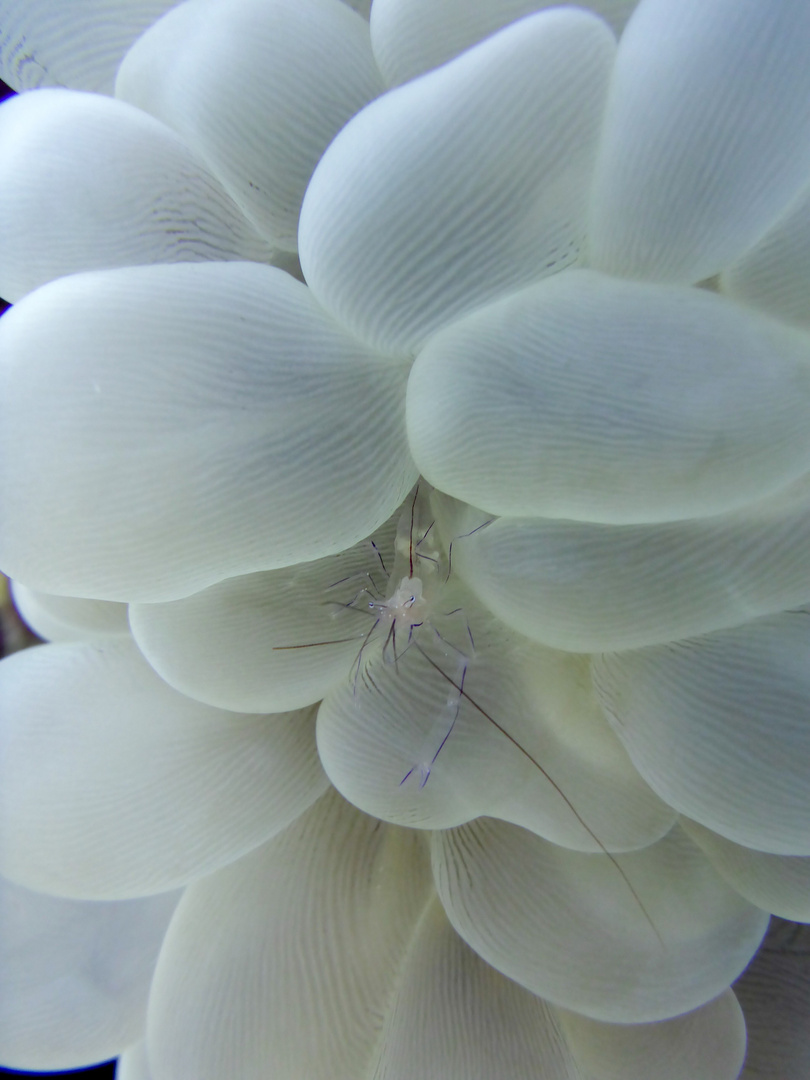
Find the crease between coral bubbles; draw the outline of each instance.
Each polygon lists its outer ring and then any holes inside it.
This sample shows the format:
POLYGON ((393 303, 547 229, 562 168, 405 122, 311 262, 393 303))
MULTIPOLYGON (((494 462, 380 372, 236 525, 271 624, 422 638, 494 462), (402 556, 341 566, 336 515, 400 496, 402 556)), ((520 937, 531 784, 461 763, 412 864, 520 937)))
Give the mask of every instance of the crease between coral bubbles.
MULTIPOLYGON (((8 638, 9 633, 4 623, 2 631, 2 637, 0 637, 0 656, 6 655, 12 650, 9 646, 8 638)), ((13 95, 14 91, 4 82, 0 79, 0 102, 13 95)), ((0 297, 0 316, 10 306, 9 302, 0 297)), ((10 603, 8 607, 13 608, 10 603)), ((1 1074, 6 1070, 2 1070, 1 1074)))
MULTIPOLYGON (((15 91, 0 79, 0 102, 13 95, 15 91)), ((0 316, 10 306, 9 302, 0 297, 0 316)))

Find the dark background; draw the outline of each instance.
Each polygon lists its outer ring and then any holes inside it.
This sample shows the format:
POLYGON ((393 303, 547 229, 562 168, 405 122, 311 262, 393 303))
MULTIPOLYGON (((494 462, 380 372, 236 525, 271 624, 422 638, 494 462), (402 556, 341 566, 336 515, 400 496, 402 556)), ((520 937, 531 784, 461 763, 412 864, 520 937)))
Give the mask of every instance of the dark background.
POLYGON ((110 1062, 96 1068, 54 1073, 27 1072, 11 1070, 0 1068, 0 1077, 7 1077, 28 1078, 28 1080, 35 1080, 39 1078, 64 1077, 80 1080, 86 1076, 89 1080, 113 1080, 115 1072, 115 1062, 110 1062))

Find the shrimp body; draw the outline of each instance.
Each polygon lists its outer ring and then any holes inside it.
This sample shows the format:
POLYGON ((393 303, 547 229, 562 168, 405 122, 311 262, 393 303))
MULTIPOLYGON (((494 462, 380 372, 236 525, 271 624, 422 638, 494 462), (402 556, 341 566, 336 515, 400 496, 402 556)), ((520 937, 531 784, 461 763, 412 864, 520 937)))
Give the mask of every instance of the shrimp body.
POLYGON ((398 587, 383 601, 371 599, 368 603, 369 610, 378 616, 376 626, 380 627, 385 635, 385 644, 383 648, 384 659, 394 661, 398 660, 397 645, 397 627, 402 641, 404 633, 408 645, 413 639, 414 631, 423 626, 427 617, 429 608, 427 599, 424 595, 422 580, 417 577, 403 577, 398 587))
MULTIPOLYGON (((382 571, 361 574, 361 586, 346 602, 330 601, 370 617, 349 679, 325 699, 318 718, 318 746, 329 777, 350 801, 385 821, 433 830, 452 827, 481 813, 496 817, 505 806, 512 821, 514 791, 535 791, 539 808, 530 815, 533 829, 540 820, 553 837, 565 837, 576 848, 585 834, 587 849, 600 851, 612 864, 657 937, 657 931, 622 867, 541 760, 546 731, 530 700, 535 684, 522 676, 538 647, 501 627, 451 571, 452 545, 488 526, 488 519, 442 545, 433 521, 443 510, 440 496, 434 499, 424 482, 414 492, 398 522, 391 555, 390 531, 381 550, 375 537, 368 541, 382 571)), ((345 588, 349 578, 335 584, 345 588)))
POLYGON ((416 761, 401 779, 400 785, 416 776, 422 789, 427 782, 433 765, 452 732, 459 715, 467 670, 473 656, 473 639, 460 608, 446 612, 446 564, 442 549, 434 542, 429 497, 424 485, 417 488, 399 522, 394 543, 394 560, 390 575, 380 554, 380 561, 388 577, 388 589, 381 599, 365 587, 355 599, 353 606, 363 605, 374 621, 365 638, 355 665, 354 688, 356 693, 359 679, 366 684, 380 641, 382 661, 386 664, 399 665, 411 649, 423 656, 429 654, 437 659, 442 670, 450 673, 443 705, 436 710, 422 740, 416 761), (464 633, 461 645, 453 642, 460 632, 464 633), (452 634, 445 626, 448 619, 454 623, 452 634))

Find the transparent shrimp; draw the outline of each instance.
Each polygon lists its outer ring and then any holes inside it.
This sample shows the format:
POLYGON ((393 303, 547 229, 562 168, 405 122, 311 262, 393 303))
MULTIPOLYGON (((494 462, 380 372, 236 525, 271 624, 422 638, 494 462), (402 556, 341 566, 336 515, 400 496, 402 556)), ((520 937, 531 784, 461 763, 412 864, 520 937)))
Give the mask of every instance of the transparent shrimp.
MULTIPOLYGON (((394 563, 388 580, 395 583, 384 597, 374 594, 365 586, 354 600, 355 606, 361 594, 366 609, 375 619, 358 654, 354 675, 355 693, 367 656, 367 647, 375 637, 382 640, 382 661, 396 665, 412 647, 427 658, 426 645, 441 657, 442 669, 452 672, 445 703, 423 738, 416 760, 400 781, 400 786, 415 776, 423 789, 429 778, 432 768, 454 729, 460 711, 466 674, 474 652, 473 634, 467 625, 464 647, 455 644, 437 625, 453 616, 463 615, 460 608, 444 613, 438 603, 447 574, 440 549, 434 542, 434 521, 429 512, 429 494, 421 494, 418 484, 399 522, 394 545, 394 563)), ((385 564, 382 555, 378 552, 384 570, 385 564)))
POLYGON ((403 663, 407 658, 411 680, 414 674, 410 661, 417 658, 422 671, 432 675, 429 710, 422 713, 423 732, 412 759, 397 782, 400 789, 414 784, 419 792, 439 782, 436 770, 463 719, 467 734, 476 715, 512 745, 550 785, 598 849, 611 861, 659 941, 660 937, 641 900, 616 857, 611 854, 547 769, 468 688, 479 667, 479 657, 470 623, 462 607, 451 605, 458 594, 451 581, 453 544, 489 525, 487 519, 468 532, 457 536, 443 548, 439 539, 429 487, 423 483, 412 493, 400 517, 391 544, 391 530, 366 542, 369 559, 366 567, 329 584, 324 602, 337 610, 350 609, 369 618, 368 630, 357 639, 359 646, 349 677, 351 697, 368 692, 383 700, 380 663, 396 677, 394 683, 386 679, 387 694, 400 678, 406 686, 403 663), (444 693, 436 689, 444 683, 444 693))

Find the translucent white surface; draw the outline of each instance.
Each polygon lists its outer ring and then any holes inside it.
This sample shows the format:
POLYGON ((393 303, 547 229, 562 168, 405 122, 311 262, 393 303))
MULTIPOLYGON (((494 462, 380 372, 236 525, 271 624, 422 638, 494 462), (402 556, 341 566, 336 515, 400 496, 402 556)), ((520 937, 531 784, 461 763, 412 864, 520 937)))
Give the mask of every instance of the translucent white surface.
POLYGON ((623 524, 714 515, 766 496, 810 469, 810 337, 704 290, 624 281, 588 270, 567 270, 466 316, 433 337, 415 359, 407 389, 408 436, 414 458, 423 475, 439 489, 494 514, 552 517, 623 524))
POLYGON ((593 697, 587 673, 563 656, 539 649, 479 613, 457 590, 440 595, 435 612, 398 647, 397 659, 384 634, 367 642, 356 677, 329 692, 320 708, 317 727, 319 754, 330 779, 348 799, 372 815, 404 825, 434 829, 447 828, 486 814, 515 822, 563 846, 586 851, 634 849, 658 840, 672 825, 675 814, 657 798, 631 765, 625 752, 611 733, 593 697))
POLYGON ((744 897, 759 907, 784 919, 810 922, 810 858, 806 857, 770 854, 739 845, 684 817, 682 821, 684 829, 701 848, 721 875, 744 897))
POLYGON ((176 7, 141 37, 125 58, 116 80, 116 95, 155 115, 177 131, 212 170, 257 228, 272 243, 294 251, 300 205, 306 185, 322 153, 343 125, 384 87, 371 52, 368 24, 337 0, 190 0, 176 7))
POLYGON ((805 327, 810 326, 810 190, 805 189, 777 222, 754 246, 724 270, 720 278, 720 289, 741 302, 752 305, 767 313, 805 327))
POLYGON ((256 235, 230 196, 175 133, 158 121, 127 104, 94 94, 60 90, 44 90, 10 99, 0 106, 0 136, 4 149, 0 164, 0 296, 12 303, 44 283, 80 271, 146 264, 247 259, 270 262, 273 250, 256 235))
POLYGON ((42 895, 0 878, 0 1058, 6 1067, 28 1070, 48 1071, 78 1068, 114 1057, 142 1035, 149 987, 162 940, 180 894, 174 892, 145 899, 105 903, 77 901, 42 895))
POLYGON ((810 723, 810 614, 800 611, 757 620, 740 627, 673 644, 595 657, 593 666, 595 686, 601 702, 638 770, 666 802, 710 829, 739 844, 780 855, 810 855, 810 806, 806 797, 810 780, 810 723))
POLYGON ((366 537, 392 514, 417 479, 405 437, 404 398, 407 367, 369 352, 320 309, 305 286, 279 270, 248 262, 133 268, 68 277, 37 291, 7 313, 0 323, 2 411, 0 489, 4 510, 0 531, 0 563, 9 574, 42 591, 126 601, 157 602, 189 594, 230 576, 319 558, 344 549, 366 537))
POLYGON ((126 1050, 119 1058, 116 1067, 115 1080, 154 1080, 148 1062, 145 1044, 143 1040, 126 1050))
POLYGON ((76 89, 112 93, 116 69, 127 48, 147 27, 173 5, 177 0, 1 0, 0 5, 0 77, 17 91, 43 86, 65 86, 76 89))
POLYGON ((102 899, 143 895, 173 888, 236 859, 283 829, 319 797, 327 785, 315 752, 312 712, 283 713, 268 717, 224 712, 183 697, 160 680, 129 641, 120 644, 46 645, 16 653, 0 662, 0 701, 5 722, 0 737, 3 802, 0 868, 8 877, 44 891, 81 898, 102 899))
POLYGON ((587 855, 567 851, 515 826, 484 819, 433 836, 433 864, 437 889, 453 926, 482 957, 505 974, 552 1002, 599 1019, 624 1023, 666 1019, 702 1005, 722 992, 747 964, 766 930, 768 916, 741 898, 719 876, 699 850, 677 827, 664 839, 646 849, 610 859, 603 854, 587 855))
POLYGON ((575 262, 583 242, 589 187, 607 84, 616 47, 611 32, 599 19, 571 7, 542 12, 504 30, 443 67, 376 100, 347 124, 324 154, 304 198, 299 233, 300 265, 318 300, 358 336, 386 352, 409 352, 451 319, 507 291, 575 262))
POLYGON ((643 1025, 610 1025, 567 1011, 561 1013, 563 1028, 573 1047, 577 1061, 584 1070, 583 1080, 737 1080, 746 1052, 746 1033, 744 1017, 733 992, 729 989, 712 1002, 676 1018, 643 1025))
POLYGON ((155 1074, 213 1080, 237 1074, 241 1080, 266 1080, 270 1069, 275 1080, 354 1080, 364 1072, 376 1050, 384 1016, 395 988, 399 965, 417 919, 428 897, 429 877, 420 836, 383 825, 355 811, 335 795, 329 795, 279 837, 242 860, 188 889, 163 949, 150 1000, 148 1027, 149 1058, 155 1074))
POLYGON ((582 1080, 569 1049, 555 1010, 483 962, 458 936, 449 924, 438 901, 434 899, 422 916, 402 962, 396 996, 386 1016, 379 1042, 379 1057, 370 1073, 374 1080, 411 1080, 415 1077, 435 1077, 444 1080, 532 1080, 582 1080))
POLYGON ((126 605, 110 602, 41 593, 15 582, 10 586, 15 606, 25 622, 38 636, 48 641, 85 641, 89 639, 127 636, 129 632, 126 605))
POLYGON ((590 264, 625 276, 695 283, 715 274, 749 248, 777 220, 806 183, 810 164, 810 114, 804 105, 810 92, 810 7, 802 0, 781 0, 777 3, 741 3, 735 0, 645 0, 636 9, 621 38, 607 110, 593 193, 589 241, 590 264))
POLYGON ((161 677, 182 692, 220 708, 269 712, 300 708, 318 701, 337 684, 348 681, 371 624, 367 605, 369 596, 379 596, 387 578, 384 559, 390 567, 394 528, 389 523, 370 538, 338 555, 273 571, 230 578, 192 596, 164 604, 134 604, 129 609, 133 634, 138 646, 161 677))
POLYGON ((627 649, 686 638, 799 606, 810 601, 810 478, 804 477, 777 494, 730 513, 670 523, 614 525, 535 518, 501 518, 482 529, 489 516, 470 508, 456 514, 451 533, 460 537, 454 545, 453 567, 486 605, 509 626, 532 638, 560 649, 584 652, 627 649))
MULTIPOLYGON (((372 42, 376 59, 390 86, 397 85, 440 65, 510 23, 526 15, 557 5, 554 0, 435 0, 375 0, 371 22, 372 42)), ((589 0, 577 6, 591 10, 604 18, 619 33, 639 0, 589 0)))

